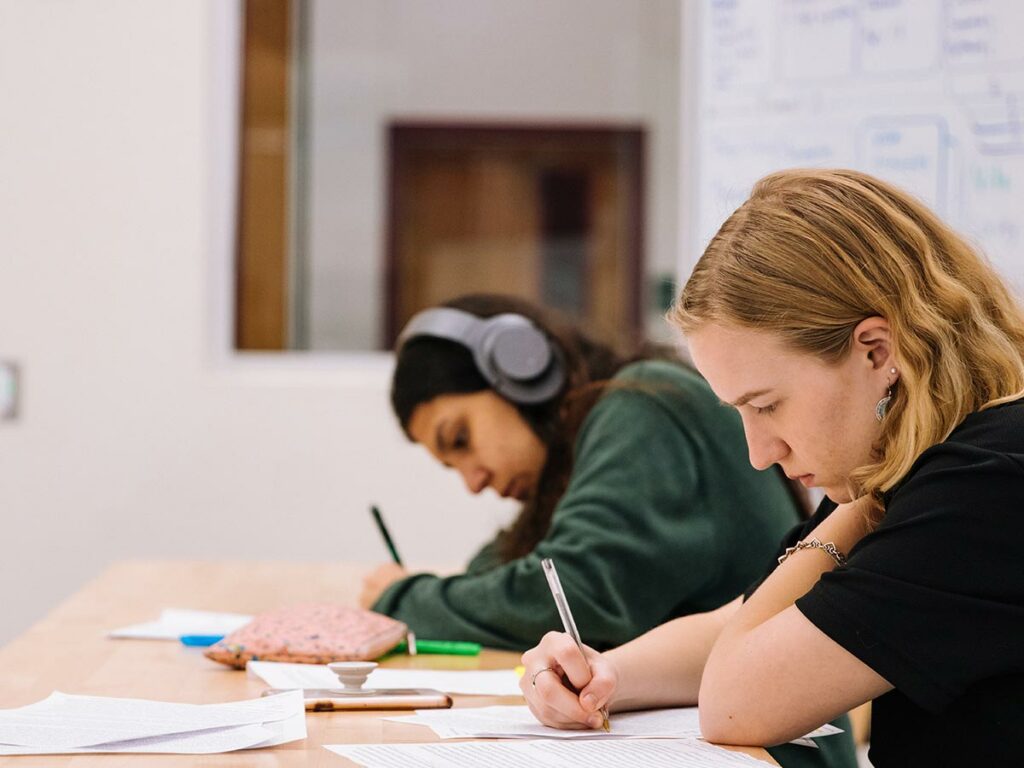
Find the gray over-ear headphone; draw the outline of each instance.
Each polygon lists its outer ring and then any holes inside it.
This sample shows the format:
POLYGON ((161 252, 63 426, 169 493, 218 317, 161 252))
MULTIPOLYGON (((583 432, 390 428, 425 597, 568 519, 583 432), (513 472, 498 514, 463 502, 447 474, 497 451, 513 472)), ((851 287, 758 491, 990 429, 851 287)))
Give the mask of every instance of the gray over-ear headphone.
POLYGON ((554 397, 566 381, 566 368, 563 353, 537 325, 523 315, 509 313, 483 318, 455 308, 439 307, 422 311, 413 316, 399 335, 396 348, 400 350, 403 345, 414 337, 427 336, 445 339, 459 343, 470 351, 481 374, 497 392, 512 402, 526 405, 541 403, 554 397))

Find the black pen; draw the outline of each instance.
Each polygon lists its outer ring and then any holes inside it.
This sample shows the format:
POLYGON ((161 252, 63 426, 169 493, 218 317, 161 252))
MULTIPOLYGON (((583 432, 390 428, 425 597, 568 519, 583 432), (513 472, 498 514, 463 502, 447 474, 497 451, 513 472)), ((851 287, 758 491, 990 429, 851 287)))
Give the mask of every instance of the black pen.
POLYGON ((371 513, 378 527, 383 539, 391 554, 394 562, 398 565, 404 567, 393 541, 381 515, 380 511, 376 505, 371 505, 370 508, 371 513))

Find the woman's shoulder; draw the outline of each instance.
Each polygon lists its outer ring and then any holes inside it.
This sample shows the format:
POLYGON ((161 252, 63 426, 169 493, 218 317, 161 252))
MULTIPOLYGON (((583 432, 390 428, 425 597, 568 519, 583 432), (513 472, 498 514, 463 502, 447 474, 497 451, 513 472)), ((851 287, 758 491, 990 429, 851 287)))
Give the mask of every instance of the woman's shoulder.
POLYGON ((973 413, 952 431, 946 440, 931 447, 922 453, 904 479, 889 495, 887 507, 892 511, 900 511, 895 517, 915 516, 939 509, 971 516, 980 508, 986 508, 987 514, 996 514, 995 509, 1019 509, 1024 502, 1024 398, 973 413))
POLYGON ((910 472, 908 478, 921 471, 931 471, 974 464, 992 466, 992 462, 1006 465, 1012 472, 1015 468, 1024 474, 1024 398, 977 411, 967 416, 949 435, 945 440, 924 451, 910 472))
POLYGON ((723 423, 730 418, 729 410, 721 406, 708 385, 695 370, 669 360, 642 360, 628 365, 621 369, 606 386, 598 401, 583 420, 579 437, 599 433, 621 434, 641 431, 684 434, 690 437, 699 433, 718 433, 724 429, 723 423))
POLYGON ((961 424, 957 426, 946 440, 944 444, 972 446, 977 449, 1014 454, 1024 459, 1024 397, 971 413, 961 424))
POLYGON ((681 361, 675 361, 667 359, 645 359, 628 364, 618 371, 611 381, 613 385, 608 389, 609 394, 622 390, 644 393, 651 395, 688 396, 697 396, 703 399, 715 400, 710 388, 697 371, 681 361))

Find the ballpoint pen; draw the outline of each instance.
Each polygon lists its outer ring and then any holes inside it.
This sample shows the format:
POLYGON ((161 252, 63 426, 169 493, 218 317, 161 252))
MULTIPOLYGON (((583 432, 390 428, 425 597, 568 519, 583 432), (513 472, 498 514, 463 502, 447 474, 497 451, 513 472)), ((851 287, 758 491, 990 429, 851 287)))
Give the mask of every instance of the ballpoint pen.
POLYGON ((371 505, 370 510, 385 543, 390 552, 394 562, 400 566, 404 566, 388 530, 384 522, 379 509, 376 505, 371 505))
MULTIPOLYGON (((541 563, 566 633, 574 640, 582 653, 583 645, 572 615, 553 562, 550 558, 544 558, 541 563)), ((610 722, 607 707, 601 707, 600 712, 603 718, 602 729, 610 733, 610 722)))
MULTIPOLYGON (((403 568, 404 566, 388 529, 384 522, 379 508, 375 505, 370 505, 371 514, 393 559, 394 563, 403 568)), ((406 643, 409 655, 417 655, 418 648, 415 635, 411 630, 407 635, 406 643)))

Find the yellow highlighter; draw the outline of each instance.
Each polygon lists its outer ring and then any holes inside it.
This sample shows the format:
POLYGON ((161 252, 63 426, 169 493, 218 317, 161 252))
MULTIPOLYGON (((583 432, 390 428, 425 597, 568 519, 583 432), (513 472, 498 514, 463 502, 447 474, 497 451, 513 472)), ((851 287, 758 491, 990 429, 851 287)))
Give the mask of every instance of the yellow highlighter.
MULTIPOLYGON (((541 563, 566 633, 570 635, 582 652, 583 645, 570 610, 553 561, 549 558, 544 558, 541 563)), ((603 718, 603 729, 610 734, 610 722, 607 707, 602 707, 600 713, 603 718)))

